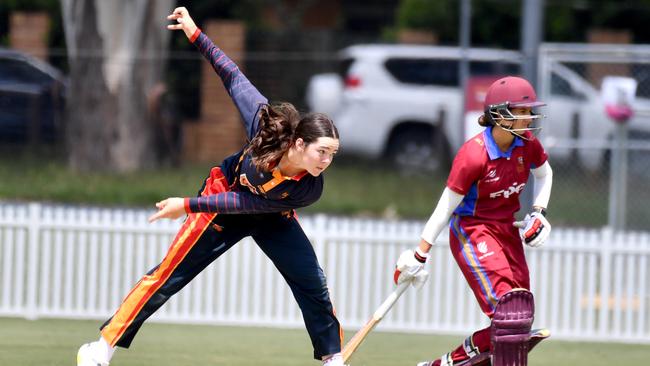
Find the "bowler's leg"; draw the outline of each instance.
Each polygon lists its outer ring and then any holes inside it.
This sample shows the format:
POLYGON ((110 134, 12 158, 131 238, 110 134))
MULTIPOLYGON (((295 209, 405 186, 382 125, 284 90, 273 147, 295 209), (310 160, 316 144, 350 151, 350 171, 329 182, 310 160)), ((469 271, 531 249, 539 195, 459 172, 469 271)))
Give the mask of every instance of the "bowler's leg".
POLYGON ((263 230, 259 230, 253 237, 265 254, 269 257, 288 283, 295 298, 302 312, 303 318, 314 349, 314 357, 319 360, 324 356, 341 352, 342 330, 334 312, 324 274, 319 264, 312 246, 295 218, 289 218, 273 215, 266 223, 263 230))

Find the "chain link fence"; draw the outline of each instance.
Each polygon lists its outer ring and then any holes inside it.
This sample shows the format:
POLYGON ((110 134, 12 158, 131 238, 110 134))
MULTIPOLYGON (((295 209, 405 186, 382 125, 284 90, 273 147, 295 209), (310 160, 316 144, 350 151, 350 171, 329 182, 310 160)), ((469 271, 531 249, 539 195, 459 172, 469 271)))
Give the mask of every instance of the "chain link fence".
POLYGON ((611 226, 623 229, 650 230, 650 210, 647 205, 650 195, 647 187, 650 177, 650 47, 642 45, 621 45, 545 44, 540 51, 540 97, 548 103, 547 118, 543 121, 544 129, 540 135, 550 155, 555 172, 552 206, 574 212, 575 221, 569 220, 568 224, 582 224, 590 226, 611 226), (637 82, 636 98, 632 106, 635 115, 627 122, 619 124, 607 116, 601 93, 602 80, 608 76, 620 76, 634 78, 637 82), (617 150, 622 154, 623 161, 614 159, 617 150), (622 140, 618 140, 616 131, 622 131, 622 140), (619 223, 615 222, 616 213, 622 217, 619 223))
MULTIPOLYGON (((555 172, 553 194, 549 209, 555 225, 577 227, 600 227, 610 225, 612 204, 625 208, 622 228, 632 230, 650 230, 650 210, 646 206, 650 199, 650 191, 646 188, 650 180, 650 46, 624 46, 546 45, 540 50, 539 98, 548 104, 542 111, 547 117, 541 122, 543 129, 539 136, 550 155, 550 160, 555 172), (612 157, 616 124, 606 116, 600 96, 600 86, 603 76, 614 75, 633 77, 638 83, 634 116, 626 125, 628 138, 623 147, 628 156, 623 202, 611 201, 613 172, 612 157)), ((245 45, 241 65, 249 79, 272 101, 289 101, 307 112, 306 89, 311 77, 317 74, 337 72, 341 61, 337 52, 348 45, 371 42, 371 39, 356 35, 318 30, 289 33, 250 30, 246 32, 245 45)), ((190 123, 198 118, 200 112, 202 78, 217 77, 213 75, 200 75, 202 56, 189 45, 185 48, 177 47, 169 54, 164 89, 157 91, 161 116, 168 122, 166 134, 167 144, 160 150, 179 149, 183 141, 181 123, 190 123)), ((66 53, 53 51, 48 62, 66 70, 66 53)), ((61 137, 60 132, 54 132, 53 136, 61 137)), ((213 40, 219 45, 219 38, 213 40)))

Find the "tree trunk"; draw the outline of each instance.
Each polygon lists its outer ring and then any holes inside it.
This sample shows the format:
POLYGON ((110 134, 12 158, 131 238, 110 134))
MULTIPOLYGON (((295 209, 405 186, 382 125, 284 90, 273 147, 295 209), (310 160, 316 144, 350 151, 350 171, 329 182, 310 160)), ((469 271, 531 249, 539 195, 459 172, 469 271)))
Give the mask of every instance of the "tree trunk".
POLYGON ((159 136, 158 112, 152 106, 160 107, 160 103, 152 102, 151 98, 158 98, 161 88, 170 32, 166 28, 165 16, 172 11, 173 0, 61 0, 70 69, 70 86, 68 95, 66 137, 70 167, 80 171, 101 170, 124 172, 156 166, 159 157, 156 152, 159 136))

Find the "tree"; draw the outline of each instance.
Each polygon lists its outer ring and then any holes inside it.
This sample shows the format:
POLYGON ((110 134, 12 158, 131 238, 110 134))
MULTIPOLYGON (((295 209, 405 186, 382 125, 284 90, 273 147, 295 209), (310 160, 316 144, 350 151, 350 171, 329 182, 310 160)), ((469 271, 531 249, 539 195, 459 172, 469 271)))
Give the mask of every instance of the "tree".
POLYGON ((158 160, 156 144, 159 143, 161 129, 155 108, 161 104, 155 102, 160 93, 165 62, 168 52, 170 31, 166 29, 166 15, 173 11, 174 0, 61 0, 62 13, 70 73, 67 113, 66 140, 70 167, 80 171, 101 170, 124 172, 155 166, 158 160))
MULTIPOLYGON (((495 46, 509 48, 518 48, 518 31, 521 8, 521 0, 490 0, 478 1, 472 0, 472 45, 495 46), (514 29, 518 30, 514 32, 504 32, 503 28, 514 29)), ((397 10, 397 28, 407 28, 425 30, 431 30, 437 33, 440 42, 444 44, 459 44, 459 25, 460 1, 454 0, 440 0, 436 1, 420 0, 401 0, 397 10)))
MULTIPOLYGON (((634 43, 649 43, 650 39, 645 30, 648 17, 650 13, 650 0, 606 1, 563 0, 545 0, 544 33, 543 40, 551 42, 585 42, 589 29, 596 28, 623 29, 629 30, 634 34, 634 43)), ((522 0, 472 0, 472 44, 476 46, 498 47, 515 49, 520 47, 519 31, 521 24, 522 0)), ((440 42, 444 44, 459 44, 459 22, 460 0, 400 0, 397 10, 396 28, 408 28, 434 31, 438 34, 440 42)))

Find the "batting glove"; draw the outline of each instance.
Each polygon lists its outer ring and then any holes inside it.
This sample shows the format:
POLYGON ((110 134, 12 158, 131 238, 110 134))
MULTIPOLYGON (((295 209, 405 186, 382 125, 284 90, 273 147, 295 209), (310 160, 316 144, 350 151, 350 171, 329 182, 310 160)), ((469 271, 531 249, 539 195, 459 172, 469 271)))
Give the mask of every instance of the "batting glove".
POLYGON ((402 252, 396 264, 396 268, 394 274, 394 281, 396 285, 407 281, 411 281, 412 286, 417 289, 421 288, 427 280, 429 275, 427 271, 423 269, 429 254, 421 252, 418 247, 415 251, 409 250, 402 252))
POLYGON ((551 230, 551 225, 542 213, 536 211, 529 214, 527 214, 523 220, 514 222, 513 226, 519 228, 519 232, 522 242, 532 247, 539 247, 545 242, 549 235, 551 230))

